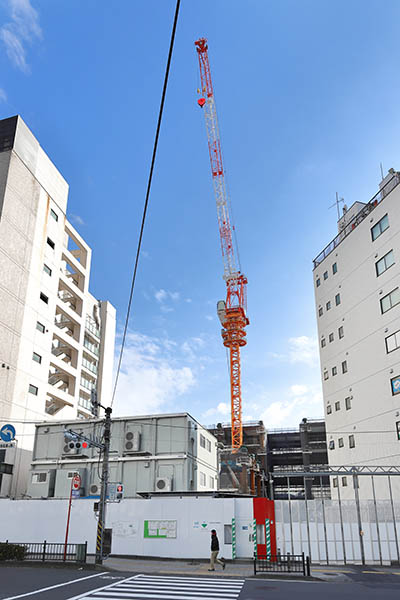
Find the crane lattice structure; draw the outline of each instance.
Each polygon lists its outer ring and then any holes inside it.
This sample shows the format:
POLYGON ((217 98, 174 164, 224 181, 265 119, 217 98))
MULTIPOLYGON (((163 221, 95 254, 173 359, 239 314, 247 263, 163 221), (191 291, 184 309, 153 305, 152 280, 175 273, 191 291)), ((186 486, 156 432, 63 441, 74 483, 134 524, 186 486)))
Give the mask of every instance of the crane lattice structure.
POLYGON ((241 373, 240 354, 240 348, 247 344, 245 327, 250 323, 246 315, 247 305, 246 291, 247 279, 240 269, 233 242, 233 227, 224 170, 218 122, 208 55, 208 47, 206 38, 201 38, 195 42, 199 62, 201 85, 199 92, 201 96, 198 100, 198 104, 204 111, 214 191, 216 201, 218 221, 224 269, 223 277, 227 285, 226 301, 219 301, 217 307, 218 315, 222 325, 222 335, 224 347, 229 348, 230 360, 231 416, 232 427, 232 448, 235 453, 242 445, 241 373))

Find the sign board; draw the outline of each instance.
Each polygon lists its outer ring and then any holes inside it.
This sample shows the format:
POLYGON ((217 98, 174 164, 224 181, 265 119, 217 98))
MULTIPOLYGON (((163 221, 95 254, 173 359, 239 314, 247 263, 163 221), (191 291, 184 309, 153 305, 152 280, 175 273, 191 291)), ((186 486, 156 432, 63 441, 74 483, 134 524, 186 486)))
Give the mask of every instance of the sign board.
POLYGON ((400 377, 396 377, 391 380, 392 390, 392 394, 395 395, 400 393, 400 377))
POLYGON ((10 442, 14 440, 15 439, 16 431, 13 425, 9 424, 5 424, 7 425, 2 426, 0 430, 0 440, 4 442, 10 442))
POLYGON ((2 442, 0 440, 0 449, 13 448, 15 448, 16 447, 15 442, 6 442, 8 443, 2 442))
POLYGON ((80 493, 81 495, 80 489, 72 489, 72 493, 71 496, 73 499, 80 498, 80 493))
POLYGON ((156 538, 160 539, 171 538, 177 538, 177 520, 144 520, 144 538, 156 538))
POLYGON ((75 474, 72 481, 72 490, 79 491, 80 491, 81 483, 81 478, 79 474, 75 474))

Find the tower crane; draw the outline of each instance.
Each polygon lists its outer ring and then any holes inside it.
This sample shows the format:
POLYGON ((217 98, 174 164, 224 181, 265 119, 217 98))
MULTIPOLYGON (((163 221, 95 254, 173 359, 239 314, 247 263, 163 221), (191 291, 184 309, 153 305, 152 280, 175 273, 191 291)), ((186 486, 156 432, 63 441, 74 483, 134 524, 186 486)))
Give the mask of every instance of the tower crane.
POLYGON ((231 421, 232 452, 237 452, 241 446, 243 438, 242 427, 241 380, 240 348, 247 344, 245 327, 250 323, 246 314, 247 308, 247 300, 246 291, 247 279, 241 271, 240 266, 233 242, 233 222, 231 216, 230 206, 225 177, 219 130, 208 53, 208 46, 206 38, 200 38, 195 43, 199 62, 201 86, 198 104, 204 112, 214 192, 216 201, 218 222, 224 269, 223 279, 226 283, 226 301, 222 300, 217 303, 217 311, 222 327, 221 332, 224 346, 229 349, 230 361, 231 421))

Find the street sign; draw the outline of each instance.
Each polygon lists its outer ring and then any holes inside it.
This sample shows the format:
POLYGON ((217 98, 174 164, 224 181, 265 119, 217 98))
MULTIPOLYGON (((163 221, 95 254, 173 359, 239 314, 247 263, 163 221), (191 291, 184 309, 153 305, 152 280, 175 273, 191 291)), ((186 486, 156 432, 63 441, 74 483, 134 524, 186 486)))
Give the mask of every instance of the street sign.
POLYGON ((0 439, 4 442, 10 442, 14 440, 15 439, 16 431, 13 425, 9 424, 5 424, 7 425, 2 426, 0 430, 0 439))
POLYGON ((72 484, 72 488, 73 492, 74 490, 79 492, 80 491, 81 483, 81 478, 79 474, 75 474, 73 478, 72 484))

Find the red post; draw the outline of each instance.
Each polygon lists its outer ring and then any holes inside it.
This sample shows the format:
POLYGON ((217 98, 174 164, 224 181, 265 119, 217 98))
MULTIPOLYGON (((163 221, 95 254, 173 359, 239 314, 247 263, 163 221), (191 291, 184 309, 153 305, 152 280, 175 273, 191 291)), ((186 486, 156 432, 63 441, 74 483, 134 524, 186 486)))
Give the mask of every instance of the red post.
POLYGON ((66 530, 65 538, 64 553, 64 557, 63 559, 65 563, 67 551, 68 536, 69 530, 70 516, 71 510, 72 496, 72 492, 74 480, 74 476, 71 480, 71 484, 69 502, 67 519, 66 530))

